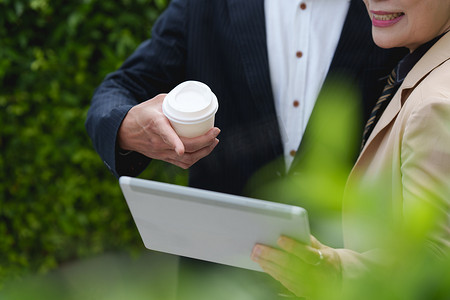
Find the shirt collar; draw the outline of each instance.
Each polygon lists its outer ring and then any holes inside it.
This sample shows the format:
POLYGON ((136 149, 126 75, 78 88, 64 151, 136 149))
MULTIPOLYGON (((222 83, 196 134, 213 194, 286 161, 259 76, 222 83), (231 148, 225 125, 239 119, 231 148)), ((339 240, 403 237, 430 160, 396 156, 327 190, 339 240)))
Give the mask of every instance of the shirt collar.
POLYGON ((397 73, 396 84, 401 84, 407 75, 418 61, 422 58, 425 54, 445 33, 438 36, 426 43, 420 46, 415 50, 407 55, 401 60, 397 66, 397 73))

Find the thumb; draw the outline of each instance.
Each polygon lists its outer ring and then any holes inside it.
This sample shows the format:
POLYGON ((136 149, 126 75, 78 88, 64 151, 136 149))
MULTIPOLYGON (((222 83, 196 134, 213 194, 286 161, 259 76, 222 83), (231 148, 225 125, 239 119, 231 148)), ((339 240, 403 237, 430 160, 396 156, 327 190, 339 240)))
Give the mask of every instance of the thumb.
POLYGON ((162 126, 161 125, 160 132, 160 136, 164 142, 172 148, 176 152, 178 156, 180 156, 184 155, 185 151, 185 147, 183 143, 179 137, 173 129, 168 122, 162 126))
POLYGON ((311 248, 312 247, 318 249, 322 248, 325 246, 318 241, 320 240, 318 240, 312 235, 310 235, 311 248))

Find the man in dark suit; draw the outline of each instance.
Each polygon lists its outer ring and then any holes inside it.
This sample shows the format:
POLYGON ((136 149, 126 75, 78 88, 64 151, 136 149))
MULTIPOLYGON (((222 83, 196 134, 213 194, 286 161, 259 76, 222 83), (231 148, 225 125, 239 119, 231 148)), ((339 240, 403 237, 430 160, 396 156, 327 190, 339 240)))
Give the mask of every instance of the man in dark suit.
MULTIPOLYGON (((114 175, 118 177, 123 175, 136 176, 145 169, 152 159, 159 159, 189 169, 189 186, 234 194, 243 194, 248 181, 256 172, 269 163, 283 157, 283 146, 271 82, 266 35, 264 0, 173 0, 154 26, 151 40, 145 41, 127 60, 119 70, 109 75, 95 92, 87 119, 86 126, 95 148, 114 175), (184 80, 197 80, 206 83, 219 98, 219 109, 216 115, 216 126, 220 129, 220 144, 216 138, 219 131, 216 127, 202 137, 191 139, 178 138, 161 112, 162 93, 166 93, 184 80)), ((358 87, 363 100, 364 119, 383 87, 376 80, 388 74, 404 52, 395 50, 385 51, 375 46, 370 35, 370 26, 362 0, 353 0, 350 4, 339 41, 328 72, 328 79, 334 74, 344 75, 358 87)), ((284 163, 276 164, 265 181, 288 174, 284 163)))

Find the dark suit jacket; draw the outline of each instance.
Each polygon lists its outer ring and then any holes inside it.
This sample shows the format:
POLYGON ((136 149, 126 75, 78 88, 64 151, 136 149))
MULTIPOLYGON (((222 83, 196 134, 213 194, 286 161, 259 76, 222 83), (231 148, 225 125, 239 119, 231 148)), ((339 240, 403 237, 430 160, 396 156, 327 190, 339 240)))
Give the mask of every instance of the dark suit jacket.
MULTIPOLYGON (((264 0, 173 0, 153 27, 152 38, 144 42, 125 62, 119 70, 109 75, 96 91, 87 118, 86 127, 96 149, 109 169, 117 176, 126 175, 137 176, 151 160, 136 152, 124 157, 117 154, 116 139, 117 131, 125 115, 131 107, 160 93, 166 93, 183 80, 198 80, 208 84, 219 99, 219 108, 216 118, 216 126, 222 130, 219 144, 213 152, 190 168, 189 185, 196 187, 235 194, 241 194, 249 178, 261 167, 281 156, 283 152, 271 88, 266 41, 264 9, 264 0)), ((343 74, 360 87, 366 111, 372 106, 381 88, 376 79, 388 74, 399 58, 399 51, 385 51, 375 46, 371 39, 369 19, 362 0, 351 1, 349 13, 329 72, 343 74)), ((284 174, 283 163, 273 173, 284 174)))

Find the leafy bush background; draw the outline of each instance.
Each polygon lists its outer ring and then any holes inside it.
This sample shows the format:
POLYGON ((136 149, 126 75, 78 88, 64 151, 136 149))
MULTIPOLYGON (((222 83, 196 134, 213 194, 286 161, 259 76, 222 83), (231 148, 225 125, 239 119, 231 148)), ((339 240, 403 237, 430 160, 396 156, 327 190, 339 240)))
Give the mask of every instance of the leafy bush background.
MULTIPOLYGON (((0 285, 3 280, 32 272, 47 272, 63 263, 107 251, 140 249, 142 245, 116 180, 109 172, 93 149, 83 126, 93 91, 107 73, 116 69, 141 41, 149 37, 152 24, 167 4, 169 0, 81 0, 77 1, 47 0, 0 0, 0 256, 0 285)), ((173 168, 156 174, 155 169, 147 171, 143 176, 164 181, 183 181, 186 174, 173 168)))
MULTIPOLYGON (((140 252, 143 247, 116 180, 109 172, 93 149, 84 128, 84 122, 93 91, 106 74, 116 69, 141 41, 149 37, 152 24, 170 0, 81 0, 77 1, 47 0, 0 0, 0 248, 0 288, 6 280, 37 273, 45 273, 67 263, 107 252, 140 252)), ((401 256, 403 264, 394 273, 382 275, 383 280, 362 279, 348 299, 450 299, 450 259, 434 261, 420 251, 423 240, 404 236, 394 254, 401 256)), ((133 273, 126 266, 134 263, 123 257, 115 258, 83 267, 74 275, 65 269, 53 277, 43 279, 30 277, 34 284, 19 282, 8 289, 19 296, 5 299, 60 299, 70 293, 82 296, 69 299, 86 299, 81 291, 106 291, 105 299, 116 299, 107 292, 117 293, 116 298, 139 294, 143 286, 147 287, 148 267, 132 269, 133 273), (93 270, 114 279, 107 286, 95 281, 95 276, 88 276, 93 270), (61 276, 70 273, 70 279, 78 284, 68 286, 61 276), (128 276, 146 281, 136 289, 135 282, 128 276), (125 281, 129 285, 126 289, 121 285, 125 281), (22 291, 30 297, 23 298, 22 291), (48 292, 56 297, 47 297, 48 292)), ((165 165, 146 170, 142 177, 184 184, 186 179, 185 171, 165 165)), ((323 176, 313 173, 312 182, 319 183, 311 191, 323 191, 323 176)), ((158 296, 148 298, 147 289, 138 299, 164 299, 158 296)))

